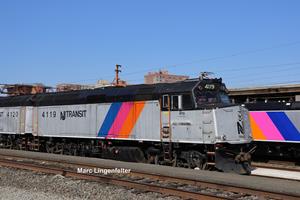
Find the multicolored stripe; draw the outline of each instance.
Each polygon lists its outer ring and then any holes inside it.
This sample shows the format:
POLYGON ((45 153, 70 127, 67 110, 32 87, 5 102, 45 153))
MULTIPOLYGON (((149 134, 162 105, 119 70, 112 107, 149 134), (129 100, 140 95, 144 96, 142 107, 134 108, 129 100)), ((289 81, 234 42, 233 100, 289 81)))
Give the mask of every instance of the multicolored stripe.
POLYGON ((107 113, 98 133, 99 138, 100 137, 113 138, 128 138, 130 135, 145 105, 145 101, 141 101, 137 102, 132 102, 116 103, 112 103, 107 113))
POLYGON ((300 112, 289 113, 281 111, 272 111, 268 112, 262 111, 251 111, 250 114, 250 123, 252 131, 252 135, 254 140, 259 140, 282 141, 296 141, 300 142, 300 129, 299 127, 300 121, 297 120, 300 119, 300 112))

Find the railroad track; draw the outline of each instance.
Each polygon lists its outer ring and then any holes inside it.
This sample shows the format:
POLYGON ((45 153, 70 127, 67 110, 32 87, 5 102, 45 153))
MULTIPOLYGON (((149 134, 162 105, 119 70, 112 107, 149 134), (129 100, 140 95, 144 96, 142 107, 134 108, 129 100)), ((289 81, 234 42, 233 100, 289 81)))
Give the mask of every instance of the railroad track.
POLYGON ((201 181, 197 181, 189 179, 185 179, 155 174, 135 172, 131 172, 130 174, 120 177, 78 173, 75 169, 79 167, 88 168, 101 167, 98 165, 88 165, 77 162, 56 162, 45 159, 29 159, 18 156, 6 156, 0 154, 0 166, 29 170, 51 174, 59 174, 68 177, 111 184, 129 188, 133 188, 145 191, 157 192, 168 195, 177 196, 186 199, 237 199, 247 197, 256 197, 268 199, 300 199, 298 197, 280 193, 273 193, 260 190, 255 190, 247 188, 230 186, 231 185, 212 183, 201 181))
MULTIPOLYGON (((84 174, 78 173, 75 171, 64 169, 57 167, 44 166, 36 164, 23 163, 19 161, 12 160, 0 159, 0 165, 2 166, 21 169, 26 170, 30 170, 43 173, 50 174, 58 174, 63 176, 68 177, 84 180, 93 181, 110 184, 121 186, 129 188, 133 188, 145 191, 158 192, 164 194, 180 197, 186 199, 205 199, 209 200, 224 199, 229 199, 231 200, 236 198, 230 197, 224 197, 214 194, 205 193, 200 191, 190 191, 185 189, 181 189, 173 187, 153 184, 154 181, 149 183, 140 182, 141 179, 135 179, 130 180, 126 179, 107 176, 100 175, 84 174)), ((155 176, 151 176, 152 179, 155 176)))

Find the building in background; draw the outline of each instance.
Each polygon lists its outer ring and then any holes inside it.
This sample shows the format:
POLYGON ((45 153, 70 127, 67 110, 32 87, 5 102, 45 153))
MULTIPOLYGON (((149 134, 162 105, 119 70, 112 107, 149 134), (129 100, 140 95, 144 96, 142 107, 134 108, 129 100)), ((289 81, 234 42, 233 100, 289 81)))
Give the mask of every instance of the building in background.
POLYGON ((26 95, 31 94, 44 93, 51 89, 52 88, 39 83, 35 84, 5 84, 1 85, 0 90, 2 94, 6 94, 9 96, 26 95))
POLYGON ((127 87, 125 86, 129 85, 126 81, 122 80, 119 80, 118 84, 115 82, 112 83, 112 86, 121 87, 127 87))
POLYGON ((97 88, 113 86, 113 84, 106 80, 99 80, 95 83, 97 84, 87 84, 89 85, 81 84, 77 84, 65 83, 56 85, 56 92, 60 92, 71 91, 78 90, 93 89, 97 88))
POLYGON ((161 70, 158 72, 150 72, 146 75, 144 76, 144 80, 145 84, 149 84, 164 83, 170 83, 174 82, 183 81, 189 78, 189 76, 177 75, 173 75, 168 73, 168 71, 161 71, 161 70))
POLYGON ((109 81, 105 80, 98 80, 95 85, 95 88, 99 88, 104 87, 112 86, 112 85, 109 81))
POLYGON ((68 91, 79 90, 90 89, 94 89, 95 87, 95 85, 88 85, 76 84, 62 83, 64 84, 60 84, 56 85, 56 92, 63 92, 68 91))

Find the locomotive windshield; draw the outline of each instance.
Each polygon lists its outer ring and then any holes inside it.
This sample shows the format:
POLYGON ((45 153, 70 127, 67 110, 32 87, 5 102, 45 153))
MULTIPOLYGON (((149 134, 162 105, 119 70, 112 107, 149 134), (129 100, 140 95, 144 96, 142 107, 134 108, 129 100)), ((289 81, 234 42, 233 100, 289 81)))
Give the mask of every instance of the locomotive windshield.
POLYGON ((219 94, 221 102, 225 104, 230 104, 231 103, 229 98, 228 94, 222 92, 219 94))
POLYGON ((212 79, 208 79, 209 83, 205 83, 205 81, 201 82, 194 89, 194 94, 195 102, 197 107, 201 107, 206 105, 221 104, 230 104, 230 100, 227 94, 227 90, 224 84, 219 81, 219 80, 214 82, 214 80, 212 79))

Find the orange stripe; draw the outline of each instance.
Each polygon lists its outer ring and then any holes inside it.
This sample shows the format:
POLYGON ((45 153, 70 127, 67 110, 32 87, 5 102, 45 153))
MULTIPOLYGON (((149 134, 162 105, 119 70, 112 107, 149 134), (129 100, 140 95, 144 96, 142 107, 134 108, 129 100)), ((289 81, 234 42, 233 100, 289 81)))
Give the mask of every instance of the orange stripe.
POLYGON ((262 131, 257 124, 251 115, 250 116, 250 124, 252 132, 252 136, 254 140, 266 140, 266 136, 264 135, 262 131))
POLYGON ((145 102, 143 101, 139 101, 141 102, 134 102, 134 106, 131 109, 124 123, 122 129, 121 127, 120 134, 117 136, 120 138, 129 138, 130 135, 143 109, 145 105, 145 102))

